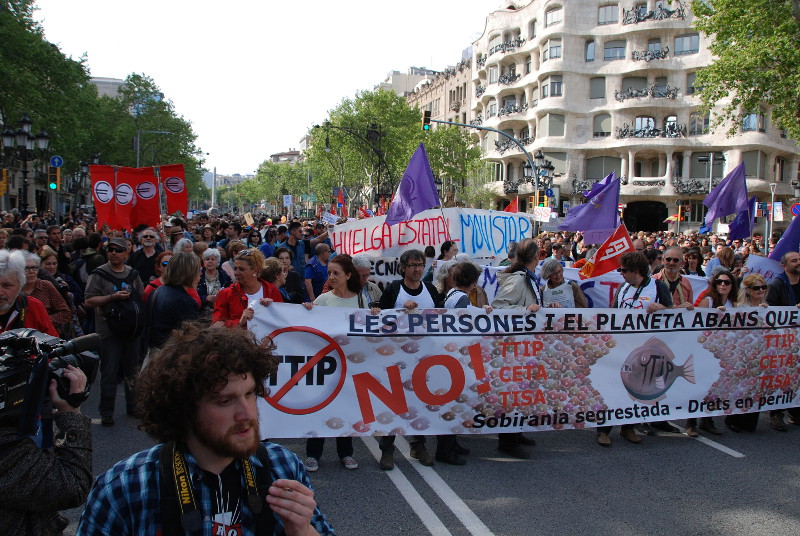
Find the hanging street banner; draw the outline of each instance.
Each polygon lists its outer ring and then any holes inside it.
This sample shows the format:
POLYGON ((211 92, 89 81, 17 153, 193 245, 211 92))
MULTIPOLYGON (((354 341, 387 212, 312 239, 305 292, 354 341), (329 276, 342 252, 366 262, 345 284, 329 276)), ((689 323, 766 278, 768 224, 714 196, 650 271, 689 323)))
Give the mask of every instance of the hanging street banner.
POLYGON ((299 305, 273 304, 268 307, 257 305, 249 328, 259 340, 272 338, 280 364, 276 375, 268 380, 268 394, 259 401, 262 438, 316 437, 423 434, 473 434, 581 428, 770 410, 797 406, 800 309, 793 307, 667 310, 650 314, 620 309, 541 309, 536 313, 514 310, 495 310, 491 315, 462 309, 421 310, 410 313, 388 310, 372 316, 367 310, 315 306, 310 312, 299 305))
POLYGON ((413 220, 401 222, 391 226, 385 224, 385 216, 362 219, 335 226, 331 233, 333 249, 338 253, 353 255, 364 253, 377 257, 399 257, 403 251, 414 248, 422 250, 429 245, 436 247, 448 240, 455 242, 461 251, 475 258, 507 257, 509 242, 532 237, 533 225, 530 214, 465 208, 429 209, 416 214, 413 220))

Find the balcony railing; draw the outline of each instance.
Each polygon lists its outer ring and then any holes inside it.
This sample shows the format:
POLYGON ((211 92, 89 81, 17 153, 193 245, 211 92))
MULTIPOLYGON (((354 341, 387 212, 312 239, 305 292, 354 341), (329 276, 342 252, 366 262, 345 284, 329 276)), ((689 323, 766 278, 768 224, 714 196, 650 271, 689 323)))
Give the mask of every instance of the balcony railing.
POLYGON ((660 179, 653 179, 649 180, 633 180, 630 184, 634 186, 647 187, 653 187, 653 186, 662 188, 666 186, 666 180, 660 179))
POLYGON ((535 141, 535 137, 528 136, 524 136, 519 140, 522 145, 526 146, 531 144, 535 141))
POLYGON ((639 52, 641 51, 633 51, 632 56, 632 60, 637 61, 643 60, 647 62, 658 59, 667 59, 669 51, 669 47, 667 46, 662 50, 650 50, 639 52))
POLYGON ((506 73, 499 76, 498 81, 499 84, 507 85, 511 84, 515 82, 521 78, 521 76, 517 74, 506 73))
MULTIPOLYGON (((708 179, 698 179, 696 178, 684 179, 676 177, 673 182, 676 193, 684 195, 692 194, 709 193, 709 186, 708 179)), ((715 177, 712 181, 711 188, 712 189, 722 180, 715 177)))
POLYGON ((482 125, 483 121, 482 115, 479 114, 479 115, 468 123, 473 126, 478 126, 482 125))
POLYGON ((679 0, 677 1, 678 7, 673 10, 667 9, 661 5, 657 6, 655 10, 648 12, 635 7, 629 10, 623 10, 623 25, 634 24, 647 21, 658 21, 670 19, 676 19, 685 20, 686 16, 686 10, 684 4, 679 0))
POLYGON ((626 123, 620 128, 616 128, 616 138, 679 138, 686 137, 686 126, 675 123, 667 123, 663 129, 652 126, 637 129, 632 127, 626 123))
POLYGON ((501 43, 493 47, 489 50, 488 55, 491 55, 497 52, 505 53, 514 51, 517 48, 523 45, 527 41, 522 37, 515 39, 508 42, 501 43))
POLYGON ((477 86, 475 92, 475 96, 476 98, 480 98, 485 92, 486 91, 486 87, 484 86, 477 86))
POLYGON ((671 87, 669 85, 665 86, 654 84, 654 85, 640 89, 628 88, 622 91, 615 91, 615 99, 621 102, 630 98, 642 98, 646 97, 657 98, 664 98, 675 99, 680 89, 671 87))
POLYGON ((520 106, 513 104, 508 104, 503 107, 499 109, 498 114, 501 117, 505 115, 509 115, 522 112, 527 111, 528 105, 520 106))
POLYGON ((483 68, 485 66, 487 59, 487 57, 483 56, 485 57, 481 57, 476 60, 476 67, 479 69, 483 68))
POLYGON ((515 144, 510 140, 505 140, 501 141, 495 141, 495 147, 497 151, 501 154, 513 148, 516 148, 516 144, 515 144))

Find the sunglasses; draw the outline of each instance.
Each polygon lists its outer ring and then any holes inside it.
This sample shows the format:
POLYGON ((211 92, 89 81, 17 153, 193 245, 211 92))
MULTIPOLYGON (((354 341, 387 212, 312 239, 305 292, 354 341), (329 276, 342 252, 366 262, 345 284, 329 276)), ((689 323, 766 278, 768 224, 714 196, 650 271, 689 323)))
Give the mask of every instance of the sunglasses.
POLYGON ((755 285, 747 288, 751 289, 749 290, 756 291, 764 291, 768 289, 768 286, 766 285, 755 285))
POLYGON ((118 253, 116 254, 122 253, 127 251, 127 250, 122 248, 111 246, 106 249, 110 253, 118 253))
POLYGON ((156 239, 156 237, 152 235, 142 235, 142 239, 156 239))
POLYGON ((623 274, 629 272, 633 272, 634 270, 629 269, 625 268, 618 268, 617 271, 618 272, 623 274))
POLYGON ((663 259, 667 262, 669 262, 676 263, 681 262, 681 259, 678 258, 666 257, 663 259))
POLYGON ((719 279, 715 281, 715 285, 732 285, 732 281, 726 279, 726 280, 719 279))

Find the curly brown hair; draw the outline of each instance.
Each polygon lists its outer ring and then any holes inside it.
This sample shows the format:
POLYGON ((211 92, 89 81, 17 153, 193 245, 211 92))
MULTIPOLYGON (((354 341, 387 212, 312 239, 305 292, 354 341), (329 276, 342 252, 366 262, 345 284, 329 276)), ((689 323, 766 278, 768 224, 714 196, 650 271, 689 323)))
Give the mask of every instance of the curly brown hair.
POLYGON ((221 328, 209 328, 202 324, 190 322, 175 330, 162 348, 157 351, 136 381, 137 402, 141 413, 141 423, 139 428, 158 441, 186 440, 189 424, 193 421, 198 403, 202 397, 223 388, 231 374, 251 374, 255 380, 257 397, 266 395, 265 380, 277 370, 278 359, 267 349, 258 344, 250 331, 221 328))

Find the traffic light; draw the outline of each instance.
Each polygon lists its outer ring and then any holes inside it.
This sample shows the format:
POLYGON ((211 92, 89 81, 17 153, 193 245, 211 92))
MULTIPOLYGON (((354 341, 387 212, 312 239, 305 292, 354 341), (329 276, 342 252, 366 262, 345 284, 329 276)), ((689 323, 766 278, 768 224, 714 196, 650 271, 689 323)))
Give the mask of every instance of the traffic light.
POLYGON ((61 185, 60 168, 50 166, 48 172, 48 186, 50 190, 56 190, 60 191, 61 185))
POLYGON ((544 190, 538 190, 535 192, 536 198, 536 206, 543 207, 549 206, 548 199, 544 190))
POLYGON ((2 171, 2 175, 0 175, 0 195, 4 195, 7 191, 8 187, 8 169, 3 168, 2 171))
POLYGON ((423 112, 423 118, 422 127, 423 131, 427 131, 431 129, 431 111, 427 110, 423 112))

